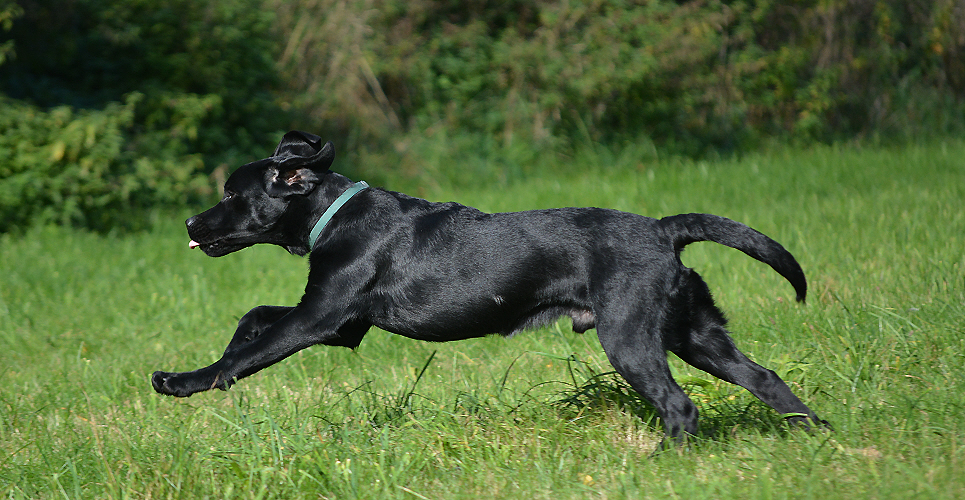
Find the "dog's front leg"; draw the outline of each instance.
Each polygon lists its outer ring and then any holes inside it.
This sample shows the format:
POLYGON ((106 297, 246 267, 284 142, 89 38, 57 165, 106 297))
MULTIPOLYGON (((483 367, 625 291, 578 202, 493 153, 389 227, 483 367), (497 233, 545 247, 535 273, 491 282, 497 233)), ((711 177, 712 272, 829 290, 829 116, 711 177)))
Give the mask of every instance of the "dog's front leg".
POLYGON ((189 372, 173 373, 157 371, 152 375, 152 386, 159 393, 181 397, 216 388, 225 390, 236 380, 255 373, 303 349, 319 343, 357 346, 369 325, 356 321, 350 322, 334 312, 320 314, 308 307, 301 305, 294 308, 283 308, 275 306, 265 306, 253 309, 239 323, 239 328, 222 357, 210 366, 189 372))
POLYGON ((295 309, 294 307, 282 306, 267 306, 263 305, 254 308, 247 313, 239 320, 237 329, 231 340, 225 349, 225 353, 236 350, 240 346, 252 341, 259 336, 273 324, 295 309))

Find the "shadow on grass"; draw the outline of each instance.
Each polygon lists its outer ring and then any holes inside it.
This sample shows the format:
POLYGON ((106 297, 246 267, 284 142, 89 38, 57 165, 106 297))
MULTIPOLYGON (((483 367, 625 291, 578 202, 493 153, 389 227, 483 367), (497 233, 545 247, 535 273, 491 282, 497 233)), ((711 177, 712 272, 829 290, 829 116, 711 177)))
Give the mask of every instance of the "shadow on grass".
MULTIPOLYGON (((345 432, 409 425, 415 421, 427 426, 432 422, 464 422, 464 418, 526 420, 518 411, 530 404, 553 406, 561 418, 576 421, 587 416, 615 411, 627 412, 639 418, 648 429, 659 435, 665 431, 654 407, 641 396, 615 371, 598 372, 574 355, 563 357, 540 353, 567 363, 569 381, 542 382, 524 392, 521 397, 504 399, 503 392, 512 364, 508 368, 498 393, 483 396, 461 392, 450 402, 440 403, 416 391, 435 356, 434 351, 427 359, 410 387, 393 394, 382 394, 370 389, 368 382, 348 391, 315 416, 334 438, 345 432), (549 384, 560 384, 564 387, 547 400, 542 396, 533 397, 530 393, 549 384), (418 404, 419 400, 434 403, 428 405, 418 404)), ((791 430, 778 414, 741 388, 716 379, 710 380, 692 376, 681 376, 677 381, 697 406, 700 413, 698 433, 692 444, 703 442, 730 443, 740 434, 755 433, 761 436, 785 437, 791 430)))
MULTIPOLYGON (((731 441, 738 432, 745 431, 756 432, 763 436, 785 437, 791 429, 775 411, 752 396, 738 394, 745 389, 717 380, 710 380, 691 376, 677 377, 677 382, 697 405, 699 413, 698 442, 702 440, 725 443, 731 441)), ((638 417, 653 431, 662 433, 664 429, 657 412, 653 406, 639 394, 615 371, 598 373, 587 363, 572 355, 566 360, 571 378, 567 388, 560 393, 561 398, 555 402, 556 406, 573 415, 585 415, 589 412, 618 410, 628 412, 638 417)))

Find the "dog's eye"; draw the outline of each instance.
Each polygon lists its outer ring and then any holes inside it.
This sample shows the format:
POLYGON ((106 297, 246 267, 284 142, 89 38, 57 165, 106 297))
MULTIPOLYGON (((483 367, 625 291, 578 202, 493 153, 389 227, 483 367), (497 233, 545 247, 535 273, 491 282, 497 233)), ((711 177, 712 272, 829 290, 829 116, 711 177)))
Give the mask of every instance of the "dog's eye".
POLYGON ((230 200, 230 199, 235 197, 235 193, 230 191, 225 190, 224 195, 223 194, 222 202, 230 200))

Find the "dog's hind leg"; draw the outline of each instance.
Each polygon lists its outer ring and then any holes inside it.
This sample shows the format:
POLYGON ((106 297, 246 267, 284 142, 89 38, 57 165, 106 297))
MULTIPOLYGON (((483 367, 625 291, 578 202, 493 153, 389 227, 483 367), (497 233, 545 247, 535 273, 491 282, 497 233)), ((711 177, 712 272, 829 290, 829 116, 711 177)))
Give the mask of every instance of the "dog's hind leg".
POLYGON ((690 314, 692 321, 690 331, 668 332, 672 337, 669 349, 687 363, 716 377, 745 388, 762 401, 782 415, 787 415, 788 422, 809 427, 808 420, 829 428, 828 422, 822 420, 794 394, 783 380, 773 371, 763 367, 752 361, 738 349, 724 326, 726 322, 723 315, 713 304, 710 292, 702 280, 692 288, 693 297, 690 314))
POLYGON ((725 381, 744 387, 760 400, 787 418, 790 423, 801 424, 808 428, 807 419, 823 426, 828 426, 827 422, 822 420, 793 393, 787 385, 776 373, 753 362, 737 348, 725 329, 721 327, 710 327, 692 331, 689 336, 691 342, 671 350, 680 358, 691 365, 725 381))
POLYGON ((808 428, 807 419, 823 426, 828 426, 827 422, 822 420, 793 393, 787 385, 776 373, 753 362, 737 348, 725 329, 721 326, 707 326, 689 332, 688 342, 672 349, 674 353, 684 361, 718 378, 745 388, 763 402, 782 415, 788 415, 787 419, 790 423, 801 424, 808 428))
POLYGON ((611 364, 627 381, 631 387, 653 405, 663 421, 667 436, 657 450, 667 448, 670 444, 678 445, 683 444, 688 436, 696 433, 698 412, 696 407, 672 377, 662 342, 659 337, 657 328, 639 328, 632 321, 616 326, 604 322, 598 326, 598 337, 611 364))

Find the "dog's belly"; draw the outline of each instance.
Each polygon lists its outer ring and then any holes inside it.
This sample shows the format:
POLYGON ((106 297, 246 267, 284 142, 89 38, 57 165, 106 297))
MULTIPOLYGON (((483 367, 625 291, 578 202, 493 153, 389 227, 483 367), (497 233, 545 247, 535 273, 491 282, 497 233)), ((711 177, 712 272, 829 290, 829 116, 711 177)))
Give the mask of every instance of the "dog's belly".
POLYGON ((431 305, 415 310, 404 308, 394 310, 392 314, 373 320, 374 325, 387 331, 413 339, 440 342, 469 339, 495 334, 509 336, 523 330, 535 328, 552 323, 562 316, 570 316, 573 330, 580 333, 595 327, 596 316, 589 307, 578 305, 542 304, 538 303, 526 304, 510 303, 500 295, 491 296, 488 304, 447 304, 431 305))

